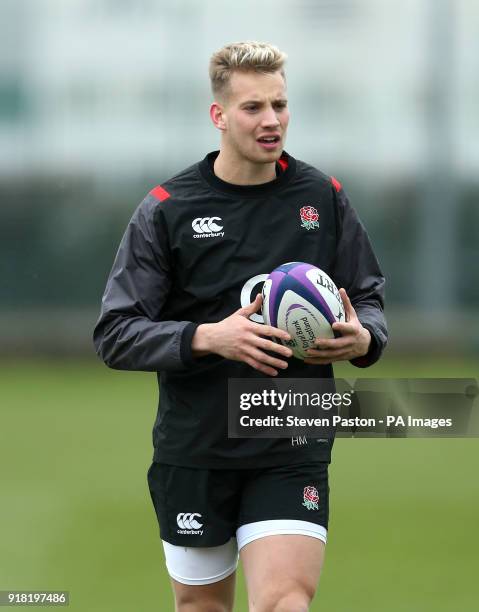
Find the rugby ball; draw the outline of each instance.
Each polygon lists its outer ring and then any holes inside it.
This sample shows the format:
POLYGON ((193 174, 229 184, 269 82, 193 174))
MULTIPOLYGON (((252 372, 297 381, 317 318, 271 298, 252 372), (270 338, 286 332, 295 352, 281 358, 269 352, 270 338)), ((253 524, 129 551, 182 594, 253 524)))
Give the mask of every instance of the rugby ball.
POLYGON ((314 338, 334 338, 335 334, 331 326, 334 322, 343 322, 345 318, 344 306, 338 289, 330 277, 322 270, 310 264, 301 262, 292 262, 278 266, 267 278, 262 289, 263 301, 262 311, 265 324, 273 326, 286 331, 291 335, 291 341, 280 341, 292 349, 295 357, 301 360, 308 356, 306 349, 314 347, 314 338))

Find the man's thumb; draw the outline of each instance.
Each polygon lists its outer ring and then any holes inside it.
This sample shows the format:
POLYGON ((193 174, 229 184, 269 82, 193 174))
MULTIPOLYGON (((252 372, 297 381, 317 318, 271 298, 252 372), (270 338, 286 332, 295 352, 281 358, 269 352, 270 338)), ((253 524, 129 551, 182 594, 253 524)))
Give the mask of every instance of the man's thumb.
POLYGON ((237 314, 247 317, 259 311, 261 307, 262 303, 262 297, 261 293, 258 293, 255 298, 253 302, 247 306, 243 307, 237 311, 237 314))

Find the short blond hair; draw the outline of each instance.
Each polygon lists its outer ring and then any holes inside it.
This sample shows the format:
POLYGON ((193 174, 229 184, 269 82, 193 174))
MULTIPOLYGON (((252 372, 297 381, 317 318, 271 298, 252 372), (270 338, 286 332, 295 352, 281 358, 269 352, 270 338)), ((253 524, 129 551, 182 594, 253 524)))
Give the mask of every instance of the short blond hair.
POLYGON ((225 95, 233 71, 253 71, 263 73, 273 73, 279 71, 285 79, 284 64, 287 56, 276 47, 268 43, 251 41, 232 43, 224 46, 212 55, 209 66, 209 73, 213 95, 218 98, 225 95))

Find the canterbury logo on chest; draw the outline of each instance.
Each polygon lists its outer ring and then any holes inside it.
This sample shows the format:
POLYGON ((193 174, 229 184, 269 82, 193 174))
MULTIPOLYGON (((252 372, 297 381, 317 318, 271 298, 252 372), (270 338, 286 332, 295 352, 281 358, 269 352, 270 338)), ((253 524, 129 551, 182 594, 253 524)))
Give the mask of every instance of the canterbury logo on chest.
POLYGON ((213 216, 211 217, 200 217, 196 218, 192 221, 193 237, 194 239, 203 238, 223 237, 224 235, 222 221, 220 217, 213 216))

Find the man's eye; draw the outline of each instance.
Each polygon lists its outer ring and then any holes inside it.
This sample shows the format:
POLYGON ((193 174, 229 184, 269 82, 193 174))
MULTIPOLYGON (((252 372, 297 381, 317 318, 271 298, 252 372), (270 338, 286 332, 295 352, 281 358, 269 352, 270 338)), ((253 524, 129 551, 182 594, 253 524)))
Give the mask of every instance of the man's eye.
POLYGON ((257 110, 257 107, 255 106, 249 106, 245 107, 245 110, 249 111, 253 111, 257 110))

